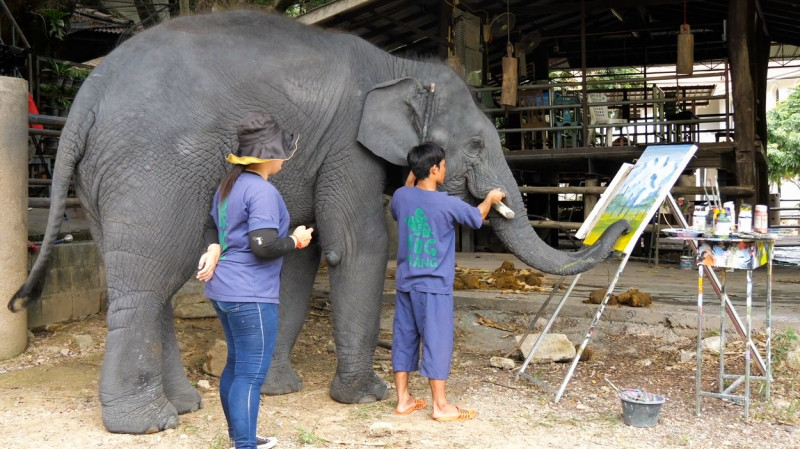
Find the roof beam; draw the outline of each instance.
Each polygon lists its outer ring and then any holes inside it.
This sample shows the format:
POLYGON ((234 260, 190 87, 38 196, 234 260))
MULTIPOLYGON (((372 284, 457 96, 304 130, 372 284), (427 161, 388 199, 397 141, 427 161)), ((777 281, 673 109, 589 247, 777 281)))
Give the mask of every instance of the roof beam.
POLYGON ((374 2, 376 0, 339 0, 312 10, 298 17, 297 21, 306 24, 316 24, 327 20, 339 14, 342 14, 354 9, 362 7, 374 2))
MULTIPOLYGON (((597 0, 586 2, 586 13, 602 9, 654 6, 669 4, 675 4, 675 0, 597 0)), ((544 5, 533 8, 531 14, 522 14, 514 13, 518 18, 523 17, 540 17, 547 14, 568 13, 581 12, 581 2, 560 2, 552 5, 544 5)))

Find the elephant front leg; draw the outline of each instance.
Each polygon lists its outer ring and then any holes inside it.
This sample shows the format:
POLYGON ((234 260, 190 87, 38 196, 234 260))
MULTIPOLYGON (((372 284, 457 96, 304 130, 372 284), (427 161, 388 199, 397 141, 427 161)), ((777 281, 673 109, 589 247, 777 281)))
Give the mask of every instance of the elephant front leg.
POLYGON ((262 394, 271 395, 278 395, 296 392, 302 389, 302 380, 297 374, 291 365, 291 353, 307 316, 311 292, 320 260, 319 244, 315 241, 308 247, 299 251, 294 251, 284 257, 281 280, 279 315, 279 329, 272 360, 267 377, 261 389, 262 394))
POLYGON ((337 274, 331 278, 331 300, 333 307, 333 321, 337 360, 337 370, 330 389, 330 395, 334 400, 344 403, 367 403, 383 400, 388 397, 388 390, 385 382, 375 372, 373 367, 374 355, 378 339, 382 294, 386 265, 386 257, 376 254, 359 258, 363 266, 347 266, 337 270, 337 274))
POLYGON ((168 400, 175 408, 179 414, 195 411, 202 407, 202 399, 199 393, 191 384, 186 374, 181 358, 180 348, 177 341, 173 316, 173 309, 171 300, 167 300, 164 304, 161 319, 163 374, 163 390, 168 400))
POLYGON ((124 296, 114 298, 115 292, 110 289, 109 308, 107 315, 108 333, 100 385, 100 397, 103 423, 108 431, 116 433, 145 434, 176 427, 178 423, 178 411, 164 394, 162 374, 163 347, 162 343, 161 318, 162 307, 146 293, 129 293, 124 296))
POLYGON ((340 403, 366 403, 386 399, 388 395, 386 383, 373 370, 374 354, 378 340, 382 296, 388 258, 386 229, 381 206, 363 211, 358 223, 352 223, 344 234, 347 241, 339 263, 330 267, 331 291, 330 296, 333 309, 333 322, 337 361, 337 370, 330 389, 331 397, 340 403))

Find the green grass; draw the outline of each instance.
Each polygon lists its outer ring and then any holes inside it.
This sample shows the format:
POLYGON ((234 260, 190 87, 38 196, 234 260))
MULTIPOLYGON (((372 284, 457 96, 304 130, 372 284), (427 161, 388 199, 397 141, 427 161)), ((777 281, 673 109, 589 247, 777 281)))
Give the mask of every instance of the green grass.
POLYGON ((327 442, 327 440, 315 434, 312 429, 311 431, 301 427, 298 427, 298 440, 301 444, 308 445, 315 445, 315 444, 327 442))
POLYGON ((229 449, 229 438, 227 434, 220 431, 218 431, 214 436, 210 444, 209 445, 209 449, 229 449))
MULTIPOLYGON (((381 403, 370 403, 372 404, 362 405, 357 407, 350 411, 350 415, 355 418, 365 419, 369 419, 374 418, 381 415, 386 412, 385 404, 381 403)), ((395 401, 394 407, 396 407, 396 403, 395 401)))
POLYGON ((782 332, 776 335, 773 339, 772 349, 773 361, 777 364, 786 360, 786 357, 789 352, 800 345, 800 335, 792 328, 785 328, 782 332))

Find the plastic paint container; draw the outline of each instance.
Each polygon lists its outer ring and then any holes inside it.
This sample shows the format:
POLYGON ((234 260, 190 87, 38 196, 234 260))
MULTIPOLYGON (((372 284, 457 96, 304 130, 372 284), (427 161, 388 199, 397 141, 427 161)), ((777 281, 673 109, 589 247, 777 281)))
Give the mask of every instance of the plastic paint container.
POLYGON ((735 205, 733 201, 728 201, 723 204, 723 208, 727 215, 730 221, 731 232, 736 228, 736 216, 735 205))
POLYGON ((706 225, 707 211, 704 206, 695 206, 694 212, 693 214, 691 228, 702 231, 706 229, 706 225))
POLYGON ((739 233, 740 232, 745 233, 752 232, 753 216, 752 206, 747 203, 742 203, 740 208, 738 225, 737 229, 739 233))
POLYGON ((720 211, 720 212, 716 223, 714 227, 713 233, 714 237, 725 238, 729 237, 731 230, 731 221, 728 217, 724 209, 720 211))
POLYGON ((753 219, 753 231, 759 233, 766 233, 768 229, 768 207, 765 205, 756 205, 755 209, 755 213, 753 219))

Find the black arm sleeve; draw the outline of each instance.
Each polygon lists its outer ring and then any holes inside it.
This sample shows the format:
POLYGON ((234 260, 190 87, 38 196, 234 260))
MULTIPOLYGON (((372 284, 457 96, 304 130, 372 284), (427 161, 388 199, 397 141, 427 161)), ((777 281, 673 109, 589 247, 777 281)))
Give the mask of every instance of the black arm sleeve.
POLYGON ((281 257, 292 251, 295 247, 295 241, 290 237, 278 238, 278 234, 277 229, 271 228, 252 230, 249 234, 249 244, 251 252, 258 258, 270 260, 281 257))
POLYGON ((206 248, 210 245, 215 243, 219 244, 219 237, 217 228, 212 216, 209 213, 206 220, 204 224, 203 236, 206 248))

